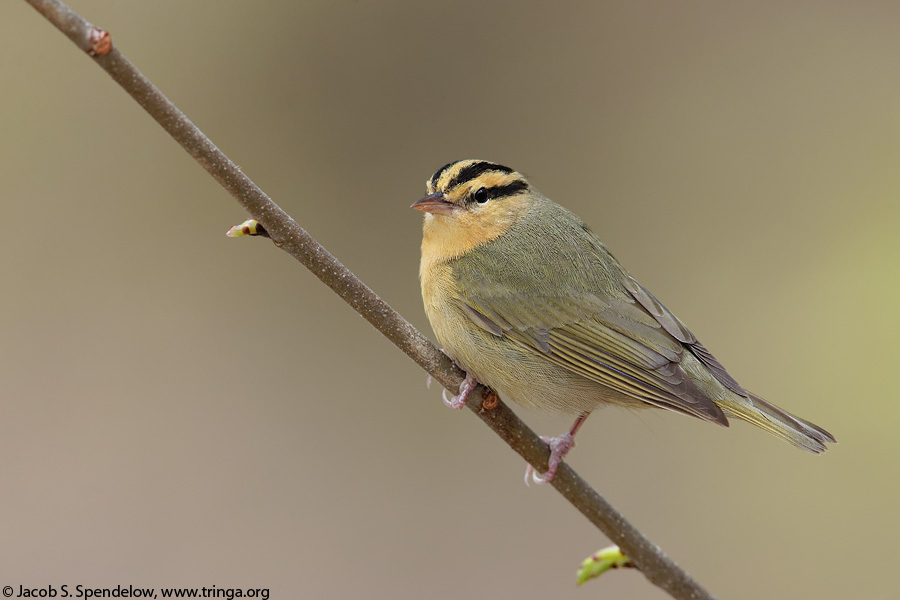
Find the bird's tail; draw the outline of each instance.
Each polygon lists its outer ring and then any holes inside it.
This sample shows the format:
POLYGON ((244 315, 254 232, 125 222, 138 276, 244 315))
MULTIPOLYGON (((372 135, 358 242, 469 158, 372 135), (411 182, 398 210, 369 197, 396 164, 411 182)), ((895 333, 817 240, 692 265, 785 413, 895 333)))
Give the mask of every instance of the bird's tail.
POLYGON ((835 438, 826 430, 810 422, 795 416, 753 394, 748 397, 738 397, 740 401, 733 401, 721 406, 727 415, 734 416, 753 424, 781 438, 799 448, 817 454, 826 451, 825 443, 836 443, 835 438))

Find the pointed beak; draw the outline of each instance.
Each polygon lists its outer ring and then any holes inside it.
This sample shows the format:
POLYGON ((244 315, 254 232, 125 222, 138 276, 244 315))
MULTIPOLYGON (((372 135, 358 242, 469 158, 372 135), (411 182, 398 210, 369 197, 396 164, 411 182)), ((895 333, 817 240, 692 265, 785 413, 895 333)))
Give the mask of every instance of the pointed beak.
POLYGON ((430 214, 449 215, 453 213, 457 208, 454 204, 447 200, 443 193, 439 192, 435 192, 419 200, 411 205, 410 208, 416 209, 430 214))

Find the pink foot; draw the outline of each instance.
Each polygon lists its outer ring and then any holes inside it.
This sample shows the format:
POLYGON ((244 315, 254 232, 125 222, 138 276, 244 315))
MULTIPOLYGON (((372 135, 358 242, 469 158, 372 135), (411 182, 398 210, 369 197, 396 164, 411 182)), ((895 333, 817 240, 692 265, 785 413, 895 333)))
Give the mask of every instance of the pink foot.
POLYGON ((458 394, 449 398, 446 389, 443 390, 442 395, 444 404, 449 407, 455 409, 460 409, 465 406, 468 396, 471 392, 479 383, 468 371, 465 378, 459 387, 458 394))
POLYGON ((543 474, 538 474, 534 468, 529 464, 526 469, 525 478, 525 484, 530 486, 529 477, 537 484, 543 484, 552 481, 560 463, 566 455, 575 445, 574 435, 570 432, 556 437, 541 436, 542 440, 549 445, 551 453, 548 463, 548 471, 543 474))

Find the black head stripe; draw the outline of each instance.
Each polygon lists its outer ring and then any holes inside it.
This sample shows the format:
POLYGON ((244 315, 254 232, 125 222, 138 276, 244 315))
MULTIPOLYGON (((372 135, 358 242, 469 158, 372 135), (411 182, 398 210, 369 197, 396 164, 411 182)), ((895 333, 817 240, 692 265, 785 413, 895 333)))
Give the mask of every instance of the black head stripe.
POLYGON ((435 188, 438 180, 440 177, 447 169, 460 161, 453 161, 446 164, 436 171, 430 180, 432 188, 435 188))
POLYGON ((520 180, 504 186, 499 186, 488 188, 487 189, 490 199, 497 199, 517 194, 528 189, 528 183, 524 181, 520 180))
POLYGON ((463 168, 459 172, 448 185, 448 189, 452 188, 457 185, 470 181, 482 174, 489 171, 494 171, 508 174, 513 172, 512 168, 485 161, 474 163, 463 168))

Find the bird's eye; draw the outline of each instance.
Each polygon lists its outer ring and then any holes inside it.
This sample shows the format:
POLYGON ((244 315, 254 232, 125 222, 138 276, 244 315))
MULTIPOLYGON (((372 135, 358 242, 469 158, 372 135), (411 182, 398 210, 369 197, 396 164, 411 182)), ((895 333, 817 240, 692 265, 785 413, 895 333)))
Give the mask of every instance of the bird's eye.
POLYGON ((476 191, 475 191, 472 197, 477 203, 482 204, 486 203, 489 199, 488 191, 484 188, 480 188, 476 191))

